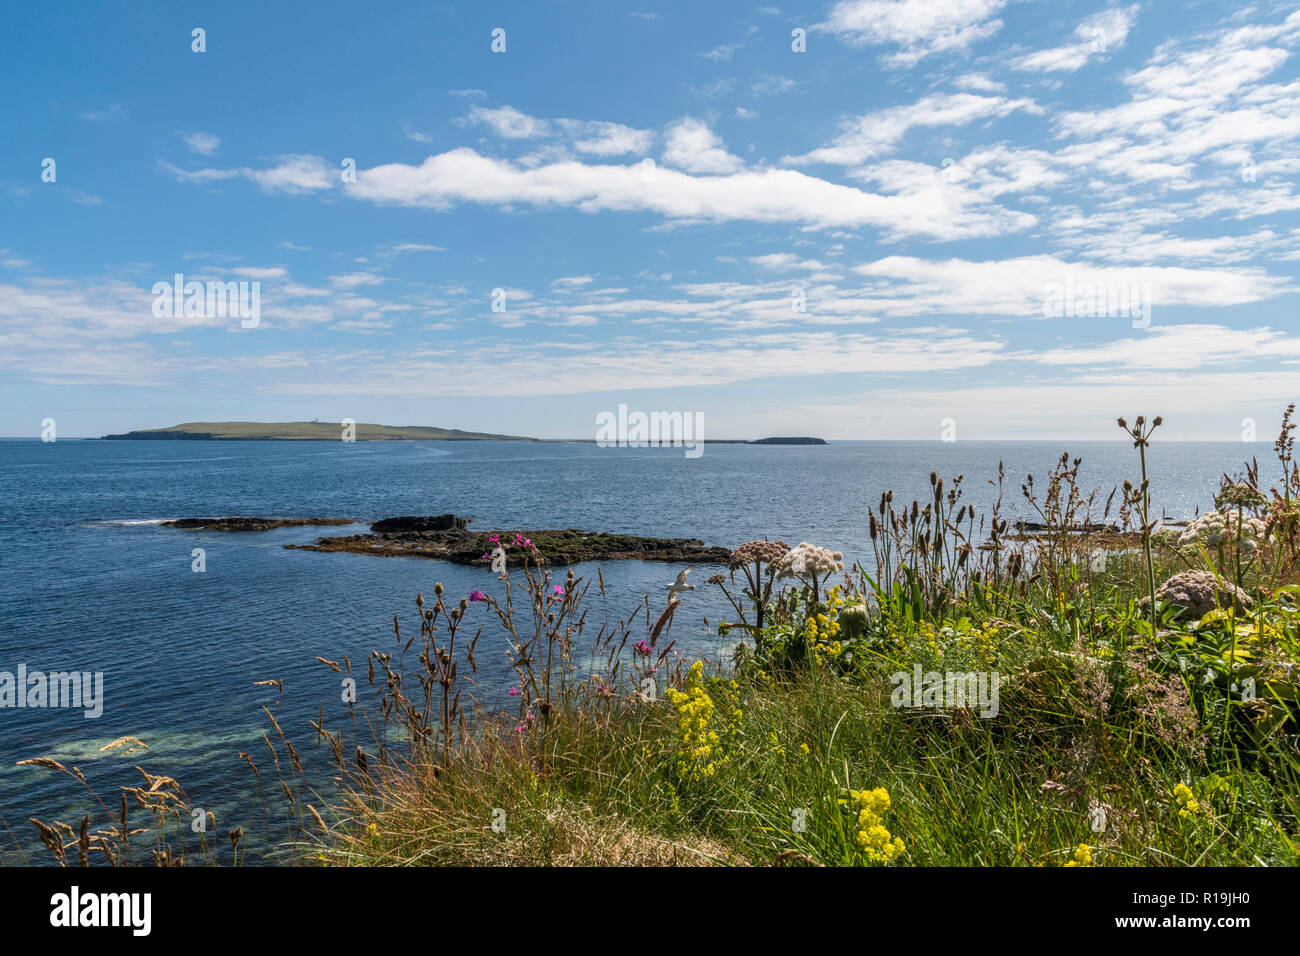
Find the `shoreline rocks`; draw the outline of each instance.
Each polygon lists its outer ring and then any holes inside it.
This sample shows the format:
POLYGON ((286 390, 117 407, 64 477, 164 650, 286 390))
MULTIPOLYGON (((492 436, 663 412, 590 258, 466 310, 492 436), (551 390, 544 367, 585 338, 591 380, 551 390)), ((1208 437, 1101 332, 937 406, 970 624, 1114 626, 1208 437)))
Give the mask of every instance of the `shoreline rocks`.
MULTIPOLYGON (((506 547, 507 565, 522 566, 526 552, 533 561, 546 565, 568 565, 588 561, 641 560, 726 565, 730 553, 726 548, 709 546, 697 539, 672 539, 589 532, 578 529, 526 530, 517 533, 533 542, 531 550, 517 545, 506 547)), ((462 527, 433 530, 373 530, 388 527, 387 520, 371 526, 374 533, 322 538, 313 544, 286 544, 287 549, 386 556, 423 557, 467 565, 492 566, 490 555, 497 544, 489 539, 495 537, 509 543, 517 532, 512 530, 472 531, 462 527)))
POLYGON ((162 522, 161 526, 189 530, 205 530, 239 532, 260 532, 279 528, 307 526, 332 526, 354 524, 352 519, 319 518, 297 519, 289 519, 243 516, 229 516, 206 518, 184 518, 162 522))
MULTIPOLYGON (((383 519, 370 524, 370 533, 320 538, 312 544, 284 544, 286 549, 385 556, 423 557, 467 565, 491 566, 491 554, 498 544, 491 537, 506 543, 507 565, 522 566, 526 551, 536 563, 553 566, 592 561, 642 560, 667 562, 727 565, 730 553, 726 548, 709 546, 699 539, 649 537, 584 531, 580 529, 516 530, 468 530, 470 519, 449 513, 435 516, 402 516, 383 519), (531 549, 513 543, 517 535, 531 542, 531 549)), ((162 522, 162 526, 176 529, 239 532, 258 532, 287 527, 346 525, 358 523, 350 519, 330 518, 289 519, 243 516, 185 518, 162 522)))
POLYGON ((383 519, 370 525, 371 531, 380 534, 458 530, 465 530, 470 519, 459 517, 449 513, 437 516, 406 516, 383 519))

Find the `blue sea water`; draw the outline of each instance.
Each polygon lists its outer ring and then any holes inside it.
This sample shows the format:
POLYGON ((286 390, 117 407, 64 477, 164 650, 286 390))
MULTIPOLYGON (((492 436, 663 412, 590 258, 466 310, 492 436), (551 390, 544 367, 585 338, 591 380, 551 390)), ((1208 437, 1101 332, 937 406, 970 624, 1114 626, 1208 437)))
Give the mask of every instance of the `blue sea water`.
MULTIPOLYGON (((1064 450, 1082 458, 1081 483, 1107 493, 1138 470, 1136 453, 1129 443, 840 442, 825 446, 708 445, 702 457, 688 460, 681 449, 614 449, 585 444, 482 443, 140 442, 0 440, 0 669, 101 671, 104 676, 104 714, 89 720, 78 710, 0 709, 0 862, 47 862, 28 817, 106 824, 105 814, 76 781, 46 769, 14 766, 18 760, 43 755, 80 768, 116 813, 118 785, 140 783, 134 764, 178 778, 193 803, 215 813, 221 834, 234 825, 274 838, 284 814, 273 772, 260 796, 241 750, 267 765, 265 706, 277 707, 277 691, 254 682, 283 680, 277 715, 287 734, 310 756, 316 737, 307 722, 321 715, 332 729, 347 721, 337 676, 314 659, 351 657, 361 675, 370 650, 393 650, 393 614, 402 619, 405 635, 418 634, 413 598, 441 581, 450 597, 501 588, 492 572, 417 558, 386 558, 289 550, 282 546, 365 528, 305 527, 252 534, 163 529, 160 520, 191 516, 349 517, 365 524, 392 515, 456 513, 501 530, 569 527, 665 537, 696 537, 727 548, 763 536, 841 549, 847 560, 868 560, 867 511, 887 488, 901 501, 928 494, 930 470, 946 478, 963 474, 966 501, 990 505, 999 461, 1006 463, 1005 514, 1030 517, 1018 490, 1028 472, 1041 480, 1064 450), (99 749, 124 734, 144 739, 153 753, 128 756, 99 749), (206 572, 191 571, 193 548, 206 550, 206 572)), ((1266 444, 1156 443, 1148 454, 1155 506, 1178 518, 1210 506, 1219 476, 1270 450, 1266 444)), ((605 596, 589 591, 590 622, 614 621, 634 615, 647 594, 656 613, 678 566, 644 562, 604 563, 605 596)), ((716 568, 698 567, 672 630, 683 655, 718 657, 729 647, 713 630, 728 606, 704 581, 716 568)), ((468 612, 486 627, 478 648, 478 697, 487 708, 504 702, 510 679, 503 636, 477 603, 468 612)), ((574 571, 594 577, 595 566, 582 564, 574 571)))

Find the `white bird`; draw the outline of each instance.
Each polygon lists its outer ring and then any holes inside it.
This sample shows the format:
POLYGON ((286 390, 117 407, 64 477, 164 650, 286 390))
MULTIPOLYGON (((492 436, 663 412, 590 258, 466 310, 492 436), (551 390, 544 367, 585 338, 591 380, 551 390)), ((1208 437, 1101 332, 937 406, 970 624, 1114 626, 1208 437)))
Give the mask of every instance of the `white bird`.
POLYGON ((694 567, 688 567, 680 572, 673 583, 667 586, 666 589, 669 593, 669 601, 677 599, 677 595, 681 592, 689 590, 694 590, 696 586, 686 583, 686 577, 694 567))

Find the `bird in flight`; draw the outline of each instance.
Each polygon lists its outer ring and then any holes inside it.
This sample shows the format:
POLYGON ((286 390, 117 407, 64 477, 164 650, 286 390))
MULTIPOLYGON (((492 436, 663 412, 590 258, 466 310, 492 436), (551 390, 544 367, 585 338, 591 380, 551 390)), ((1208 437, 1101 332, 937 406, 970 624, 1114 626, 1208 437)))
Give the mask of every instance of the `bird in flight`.
POLYGON ((681 592, 695 589, 694 585, 686 583, 686 577, 694 567, 687 567, 678 574, 674 582, 665 588, 669 593, 669 601, 677 600, 677 595, 681 592))

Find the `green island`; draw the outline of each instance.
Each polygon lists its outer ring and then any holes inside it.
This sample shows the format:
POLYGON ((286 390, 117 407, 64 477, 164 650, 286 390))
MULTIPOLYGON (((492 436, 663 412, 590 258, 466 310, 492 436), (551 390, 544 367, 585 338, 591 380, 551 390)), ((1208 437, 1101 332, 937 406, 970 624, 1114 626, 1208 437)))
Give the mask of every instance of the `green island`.
MULTIPOLYGON (((266 440, 287 441, 300 440, 339 441, 344 431, 343 423, 311 421, 304 422, 189 422, 165 428, 135 430, 120 434, 105 435, 102 440, 266 440)), ((527 437, 475 432, 427 426, 394 426, 366 423, 354 423, 352 437, 357 441, 474 441, 479 440, 534 441, 527 437)))

